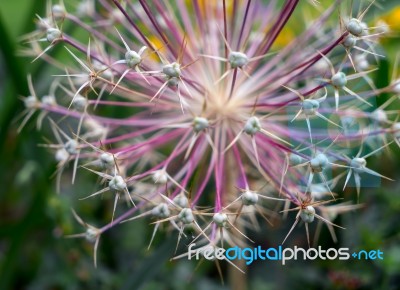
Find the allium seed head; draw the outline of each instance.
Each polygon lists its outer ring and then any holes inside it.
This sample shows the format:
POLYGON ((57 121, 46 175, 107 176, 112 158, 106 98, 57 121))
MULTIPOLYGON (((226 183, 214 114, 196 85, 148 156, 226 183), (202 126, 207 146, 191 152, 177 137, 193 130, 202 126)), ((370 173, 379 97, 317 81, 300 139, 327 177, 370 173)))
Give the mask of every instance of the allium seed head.
POLYGON ((184 224, 191 224, 194 220, 194 218, 192 210, 189 208, 183 208, 180 212, 178 216, 179 220, 184 224))
POLYGON ((257 193, 247 190, 242 194, 241 198, 243 205, 249 206, 257 204, 259 198, 257 193))
POLYGON ((62 34, 60 30, 55 28, 51 28, 51 27, 47 29, 47 34, 46 38, 49 43, 52 43, 60 38, 62 34))
POLYGON ((126 189, 127 185, 122 176, 118 175, 115 175, 109 182, 109 186, 112 190, 119 191, 123 191, 126 189))
POLYGON ((260 121, 257 117, 253 116, 246 121, 243 131, 244 130, 245 133, 249 135, 253 135, 260 131, 261 129, 261 125, 260 121))
POLYGON ((337 88, 342 88, 346 86, 347 82, 347 78, 345 73, 341 72, 337 72, 337 73, 333 75, 331 79, 332 85, 336 87, 337 88))
POLYGON ((307 207, 301 210, 300 216, 303 222, 308 223, 312 223, 314 221, 315 215, 315 210, 313 206, 307 206, 307 207))
POLYGON ((247 56, 244 53, 233 51, 229 53, 228 60, 231 68, 241 68, 248 64, 249 60, 247 56))
POLYGON ((346 26, 348 32, 355 36, 360 36, 363 34, 364 28, 362 24, 358 19, 354 18, 353 18, 349 20, 346 26))

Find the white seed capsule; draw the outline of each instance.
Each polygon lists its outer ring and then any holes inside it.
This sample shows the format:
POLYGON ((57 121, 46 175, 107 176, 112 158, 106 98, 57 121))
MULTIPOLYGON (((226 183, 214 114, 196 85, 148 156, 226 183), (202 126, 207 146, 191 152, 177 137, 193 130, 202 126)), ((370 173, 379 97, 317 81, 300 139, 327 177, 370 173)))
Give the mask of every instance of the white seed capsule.
POLYGON ((247 56, 244 53, 232 51, 229 55, 228 58, 231 68, 241 68, 246 65, 248 64, 249 60, 247 56))
POLYGON ((140 55, 137 52, 130 50, 126 52, 125 56, 125 60, 129 68, 134 68, 139 64, 140 64, 142 60, 140 55))
POLYGON ((84 111, 88 104, 88 102, 86 98, 81 95, 77 95, 73 100, 72 105, 74 109, 81 112, 84 111))
POLYGON ((46 38, 48 42, 52 43, 56 40, 60 39, 62 34, 60 30, 55 28, 48 28, 47 31, 46 38))
POLYGON ((372 118, 381 124, 383 124, 387 123, 388 119, 387 115, 385 111, 379 108, 377 109, 371 113, 371 118, 372 118))
POLYGON ((400 94, 400 79, 399 79, 395 80, 395 82, 393 88, 393 92, 397 94, 400 94))
POLYGON ((296 154, 292 153, 289 156, 289 165, 291 166, 295 166, 301 164, 303 162, 303 158, 300 156, 296 154))
POLYGON ((376 25, 376 32, 378 33, 385 34, 390 32, 390 27, 385 21, 381 20, 380 20, 376 23, 375 27, 376 25))
POLYGON ((243 130, 246 133, 250 135, 254 135, 255 134, 261 130, 261 124, 258 118, 254 116, 252 116, 247 120, 243 130))
POLYGON ((111 79, 113 76, 112 70, 108 69, 109 67, 103 63, 97 60, 93 60, 92 63, 93 69, 96 71, 101 72, 101 76, 107 79, 111 79))
POLYGON ((50 27, 52 23, 52 19, 50 18, 43 18, 36 22, 36 26, 37 30, 41 31, 42 32, 46 32, 48 28, 49 27, 50 27))
POLYGON ((168 77, 167 81, 167 85, 170 87, 177 87, 179 83, 179 78, 175 77, 168 77))
POLYGON ((98 231, 94 229, 89 227, 90 228, 87 228, 85 235, 85 239, 89 242, 94 243, 97 239, 98 235, 98 231))
POLYGON ((325 154, 321 153, 318 153, 316 156, 316 158, 320 161, 321 165, 325 167, 328 163, 329 162, 325 154))
POLYGON ((161 218, 166 218, 170 216, 170 211, 167 204, 165 203, 161 203, 159 204, 153 208, 151 212, 154 217, 161 218))
POLYGON ((46 95, 41 98, 41 100, 42 104, 50 106, 52 106, 56 105, 56 100, 54 96, 52 95, 46 95))
POLYGON ((164 65, 163 69, 162 67, 162 72, 167 76, 173 78, 173 77, 178 78, 180 77, 181 73, 180 65, 177 63, 175 62, 170 64, 164 65))
POLYGON ((360 158, 356 157, 358 158, 353 158, 350 163, 351 168, 357 173, 363 173, 367 163, 365 159, 364 158, 360 158))
POLYGON ((356 36, 361 36, 363 33, 364 29, 362 24, 358 19, 354 18, 350 19, 346 26, 347 31, 353 35, 356 36))
POLYGON ((310 160, 310 165, 313 171, 319 173, 323 171, 327 165, 328 164, 328 160, 325 154, 320 153, 310 160))
POLYGON ((357 70, 360 71, 366 71, 369 67, 370 65, 367 59, 367 57, 363 54, 359 54, 354 57, 354 64, 357 70))
POLYGON ((162 184, 166 184, 168 180, 168 176, 166 172, 167 171, 161 170, 157 170, 153 172, 153 176, 152 176, 154 183, 162 184))
POLYGON ((392 130, 395 132, 393 132, 394 136, 396 139, 400 139, 400 122, 396 122, 398 123, 394 123, 392 126, 392 130))
POLYGON ((213 221, 217 226, 221 227, 225 227, 226 224, 228 220, 228 216, 224 213, 215 213, 213 217, 213 221))
POLYGON ((346 74, 342 72, 337 72, 337 73, 333 75, 331 79, 332 85, 336 87, 337 88, 342 88, 346 86, 347 82, 346 74))
POLYGON ((316 100, 309 99, 305 100, 304 100, 302 104, 302 108, 305 115, 309 116, 311 115, 315 115, 315 114, 319 108, 320 103, 316 100))
POLYGON ((63 162, 67 161, 70 155, 64 148, 60 148, 62 149, 58 149, 55 154, 55 158, 57 162, 63 162))
POLYGON ((188 207, 189 203, 188 199, 184 194, 180 194, 176 196, 173 200, 174 204, 182 208, 188 207))
POLYGON ((194 220, 194 218, 192 210, 189 208, 183 208, 179 214, 178 217, 181 222, 185 224, 189 224, 193 222, 194 220))
POLYGON ((206 129, 209 127, 209 123, 207 119, 203 117, 195 117, 193 123, 193 130, 197 133, 206 129))
POLYGON ((343 40, 342 45, 347 48, 351 48, 355 46, 357 41, 356 37, 355 37, 351 35, 347 35, 347 37, 343 40))
POLYGON ((56 4, 52 6, 52 14, 55 19, 58 20, 65 17, 66 12, 63 6, 58 4, 56 4))
POLYGON ((123 191, 125 190, 127 186, 126 183, 123 178, 119 175, 115 175, 109 182, 109 185, 110 189, 117 191, 123 191))
POLYGON ((363 30, 362 31, 361 36, 367 36, 369 34, 368 31, 369 29, 367 23, 363 22, 361 22, 361 26, 363 30))
POLYGON ((79 145, 77 141, 73 139, 70 139, 72 140, 68 140, 64 145, 64 149, 70 154, 73 155, 78 153, 78 147, 79 145))
POLYGON ((243 205, 249 206, 257 204, 259 198, 257 193, 247 190, 242 194, 241 198, 243 205))
POLYGON ((112 154, 107 152, 105 152, 100 155, 99 160, 102 167, 103 168, 109 168, 114 167, 115 163, 114 158, 112 154))
POLYGON ((303 222, 308 223, 310 223, 314 221, 315 215, 315 211, 314 207, 310 206, 305 207, 307 208, 301 210, 300 216, 303 222))
POLYGON ((37 101, 36 97, 32 96, 29 96, 24 99, 24 104, 27 109, 31 109, 35 108, 38 104, 38 99, 37 101))

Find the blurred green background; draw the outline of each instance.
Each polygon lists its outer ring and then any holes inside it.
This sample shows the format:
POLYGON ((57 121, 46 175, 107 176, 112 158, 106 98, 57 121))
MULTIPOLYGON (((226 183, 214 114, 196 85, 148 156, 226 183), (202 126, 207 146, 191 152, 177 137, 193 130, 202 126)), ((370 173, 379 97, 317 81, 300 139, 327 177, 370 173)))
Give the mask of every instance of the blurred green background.
MULTIPOLYGON (((187 289, 230 289, 229 283, 222 287, 214 263, 203 263, 200 267, 187 261, 170 262, 177 237, 158 234, 151 250, 146 252, 152 229, 145 220, 119 226, 105 234, 101 239, 98 255, 98 269, 93 268, 92 245, 80 239, 63 239, 62 233, 76 233, 82 230, 72 217, 70 207, 76 208, 80 215, 91 224, 101 226, 110 220, 110 201, 94 200, 90 203, 78 203, 75 194, 78 189, 80 194, 91 192, 95 189, 93 177, 83 175, 75 186, 66 188, 66 194, 56 195, 53 179, 49 179, 55 169, 55 163, 47 150, 36 145, 44 142, 42 132, 37 132, 32 121, 20 134, 15 133, 19 123, 13 121, 16 115, 23 110, 23 104, 18 97, 29 95, 26 80, 27 72, 34 76, 38 96, 45 92, 48 70, 44 62, 38 61, 32 64, 30 59, 17 57, 18 37, 34 29, 35 14, 43 14, 46 1, 2 0, 0 4, 0 289, 187 289)), ((354 289, 400 289, 400 149, 392 146, 394 153, 373 158, 368 162, 375 169, 397 181, 384 183, 380 188, 363 189, 361 201, 365 204, 365 208, 341 217, 337 222, 350 230, 338 232, 340 244, 334 245, 327 231, 323 230, 320 244, 325 248, 339 245, 353 249, 379 249, 384 252, 384 260, 366 261, 321 261, 294 262, 282 267, 279 262, 255 263, 249 268, 246 278, 250 289, 354 289)), ((399 35, 384 40, 383 44, 391 57, 383 61, 376 81, 381 84, 388 83, 395 52, 399 51, 399 35)), ((292 223, 288 222, 280 227, 256 234, 256 241, 265 247, 278 245, 292 223)), ((386 1, 375 15, 381 14, 395 23, 400 21, 400 13, 393 13, 396 1, 386 1)), ((297 239, 304 241, 304 229, 297 228, 291 238, 293 245, 297 239)), ((352 191, 346 197, 355 201, 355 195, 352 191)))

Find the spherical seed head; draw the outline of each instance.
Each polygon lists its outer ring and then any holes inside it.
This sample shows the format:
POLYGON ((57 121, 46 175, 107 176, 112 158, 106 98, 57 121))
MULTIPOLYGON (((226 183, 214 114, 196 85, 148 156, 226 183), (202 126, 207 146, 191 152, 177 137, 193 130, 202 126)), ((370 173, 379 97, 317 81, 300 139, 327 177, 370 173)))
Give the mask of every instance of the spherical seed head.
POLYGON ((127 186, 126 183, 123 178, 119 175, 115 175, 109 182, 109 185, 110 189, 117 191, 123 191, 125 190, 127 186))
POLYGON ((249 206, 257 204, 259 198, 257 193, 247 190, 242 194, 241 198, 243 205, 249 206))
POLYGON ((55 97, 52 95, 46 95, 41 98, 42 105, 43 104, 49 106, 53 106, 57 104, 56 101, 55 97))
POLYGON ((320 160, 320 163, 323 165, 321 166, 326 166, 328 164, 328 160, 325 154, 322 153, 318 153, 316 156, 316 158, 320 160))
POLYGON ((130 50, 125 53, 125 60, 128 66, 128 67, 133 68, 140 64, 142 60, 140 55, 137 52, 130 50))
POLYGON ((161 218, 166 218, 170 216, 170 211, 167 204, 165 203, 161 203, 159 204, 153 208, 151 212, 154 217, 161 218))
POLYGON ((376 32, 379 33, 385 34, 390 32, 390 26, 383 20, 379 20, 376 25, 376 32))
POLYGON ((24 104, 27 109, 31 109, 36 107, 38 103, 38 101, 35 96, 29 96, 24 99, 24 104))
POLYGON ((58 4, 56 4, 52 6, 52 13, 53 17, 57 20, 60 19, 64 17, 66 12, 63 6, 58 4))
POLYGON ((228 58, 229 63, 232 69, 233 68, 241 68, 246 65, 248 64, 249 60, 247 56, 244 53, 232 51, 229 55, 228 58))
POLYGON ((383 124, 387 123, 388 119, 386 112, 382 109, 379 108, 377 109, 371 113, 371 117, 375 120, 381 124, 383 124))
POLYGON ((304 100, 302 104, 302 108, 305 115, 315 115, 315 114, 318 109, 320 104, 319 103, 317 100, 307 99, 308 100, 304 100))
POLYGON ((209 127, 209 122, 206 118, 202 117, 195 117, 193 121, 193 130, 197 133, 206 129, 209 127))
POLYGON ((303 162, 303 158, 300 156, 296 154, 292 153, 289 156, 289 165, 291 166, 295 166, 301 164, 303 162))
POLYGON ((396 79, 398 80, 395 80, 393 88, 393 92, 397 94, 400 94, 400 79, 396 79))
POLYGON ((346 26, 347 31, 353 35, 356 36, 361 36, 363 33, 364 28, 363 27, 362 23, 357 19, 355 18, 353 18, 349 20, 346 26))
POLYGON ((246 133, 250 135, 254 135, 255 134, 261 130, 261 124, 258 118, 254 116, 252 116, 247 120, 243 130, 246 133))
POLYGON ((395 138, 398 139, 400 139, 400 122, 397 122, 392 125, 392 130, 395 132, 393 133, 395 138))
POLYGON ((325 154, 320 153, 310 160, 310 165, 313 171, 319 173, 323 171, 328 163, 328 160, 325 154))
POLYGON ((114 158, 112 154, 107 152, 105 152, 101 154, 99 158, 101 165, 104 168, 109 168, 114 166, 115 164, 114 158))
POLYGON ((81 95, 78 94, 74 99, 72 103, 73 108, 78 111, 84 111, 88 103, 87 99, 81 95))
POLYGON ((168 77, 167 81, 167 85, 170 87, 177 87, 179 83, 179 78, 175 77, 168 77))
POLYGON ((370 64, 369 63, 367 59, 366 55, 362 54, 359 54, 354 56, 354 62, 355 66, 358 71, 366 71, 369 67, 370 64))
POLYGON ((51 43, 60 38, 62 34, 60 30, 55 28, 48 28, 46 34, 47 32, 46 37, 47 41, 51 43))
POLYGON ((367 36, 368 34, 368 27, 367 23, 363 22, 361 22, 361 26, 363 30, 361 34, 361 36, 367 36))
POLYGON ((342 43, 344 47, 349 48, 351 48, 355 46, 357 41, 356 37, 353 36, 349 34, 350 35, 347 35, 345 39, 344 39, 342 43))
POLYGON ((40 21, 36 21, 36 26, 37 30, 41 31, 42 32, 46 32, 49 26, 50 28, 52 21, 51 17, 47 17, 45 18, 40 19, 40 21))
POLYGON ((168 64, 163 66, 162 71, 166 76, 171 78, 176 77, 174 78, 179 78, 181 74, 181 69, 179 64, 175 62, 174 62, 170 64, 168 64))
POLYGON ((92 60, 92 65, 94 70, 98 72, 101 72, 101 76, 107 79, 111 79, 113 77, 113 73, 112 72, 107 65, 104 64, 97 60, 92 60))
POLYGON ((350 165, 355 172, 359 173, 363 173, 367 163, 365 159, 364 158, 360 158, 356 157, 351 160, 350 165))
POLYGON ((313 206, 307 206, 307 207, 301 210, 300 216, 303 222, 308 223, 314 222, 313 221, 315 217, 315 210, 313 206))
POLYGON ((189 224, 193 222, 194 220, 194 218, 192 210, 189 208, 183 208, 180 212, 178 216, 178 217, 181 222, 185 224, 189 224))
POLYGON ((228 217, 225 213, 215 213, 213 217, 213 221, 217 226, 221 227, 225 227, 226 223, 227 223, 228 217))
POLYGON ((78 153, 78 147, 79 145, 77 141, 73 139, 70 139, 72 140, 68 140, 64 145, 64 149, 70 154, 73 155, 78 153))
POLYGON ((88 242, 93 243, 97 240, 98 235, 98 231, 97 230, 90 227, 88 228, 87 229, 85 234, 85 238, 88 242))
POLYGON ((160 184, 166 184, 168 180, 168 178, 167 173, 163 170, 156 170, 155 172, 154 170, 152 177, 154 182, 160 184))
POLYGON ((180 194, 176 196, 173 200, 174 204, 182 208, 184 208, 188 206, 189 204, 188 198, 183 194, 180 194))
POLYGON ((62 149, 58 149, 55 154, 55 158, 57 162, 66 162, 68 159, 70 155, 69 154, 64 148, 60 148, 62 149))
POLYGON ((342 88, 346 86, 347 82, 346 74, 342 72, 337 72, 337 73, 333 75, 331 79, 332 85, 336 87, 337 88, 342 88))

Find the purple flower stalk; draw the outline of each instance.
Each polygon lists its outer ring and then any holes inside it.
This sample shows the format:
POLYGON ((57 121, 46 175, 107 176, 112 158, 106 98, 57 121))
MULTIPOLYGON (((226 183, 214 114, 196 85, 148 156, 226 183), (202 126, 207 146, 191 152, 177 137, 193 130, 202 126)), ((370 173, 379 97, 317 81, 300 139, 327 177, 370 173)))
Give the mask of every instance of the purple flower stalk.
POLYGON ((29 76, 30 96, 25 98, 26 115, 21 124, 21 130, 36 111, 40 111, 38 128, 47 115, 55 143, 44 145, 54 150, 57 163, 57 190, 61 192, 60 179, 67 165, 71 163, 72 183, 79 178, 79 171, 88 170, 102 179, 99 191, 85 194, 83 203, 102 195, 113 196, 112 221, 100 228, 89 226, 74 212, 78 221, 87 231, 77 235, 95 243, 95 256, 101 234, 122 222, 145 218, 155 224, 152 240, 162 223, 177 234, 177 246, 187 230, 192 229, 197 244, 217 247, 242 245, 253 240, 245 231, 250 227, 259 228, 258 216, 270 221, 278 215, 269 209, 279 207, 284 216, 291 210, 297 213, 294 223, 283 243, 301 220, 305 224, 309 246, 309 226, 318 220, 327 226, 336 242, 333 219, 336 215, 360 207, 336 202, 342 191, 352 182, 360 195, 363 176, 388 178, 367 167, 367 158, 395 142, 399 145, 399 124, 395 114, 387 108, 398 99, 400 82, 394 78, 389 88, 377 89, 371 76, 378 67, 376 59, 381 58, 378 42, 386 31, 368 23, 367 14, 373 4, 366 3, 357 11, 340 1, 332 1, 332 6, 326 7, 316 1, 285 0, 282 6, 279 1, 183 1, 129 1, 85 0, 75 7, 49 3, 46 15, 37 18, 37 30, 26 36, 32 46, 24 53, 49 63, 60 72, 53 79, 49 94, 39 99, 29 76), (290 22, 297 35, 284 45, 276 44, 290 22), (298 7, 319 16, 315 19, 291 19, 298 7), (392 93, 392 97, 380 107, 374 109, 375 99, 381 92, 392 93), (52 57, 52 50, 59 45, 67 54, 62 60, 52 57), (117 207, 126 211, 115 217, 117 207), (342 12, 337 19, 337 6, 342 12))

